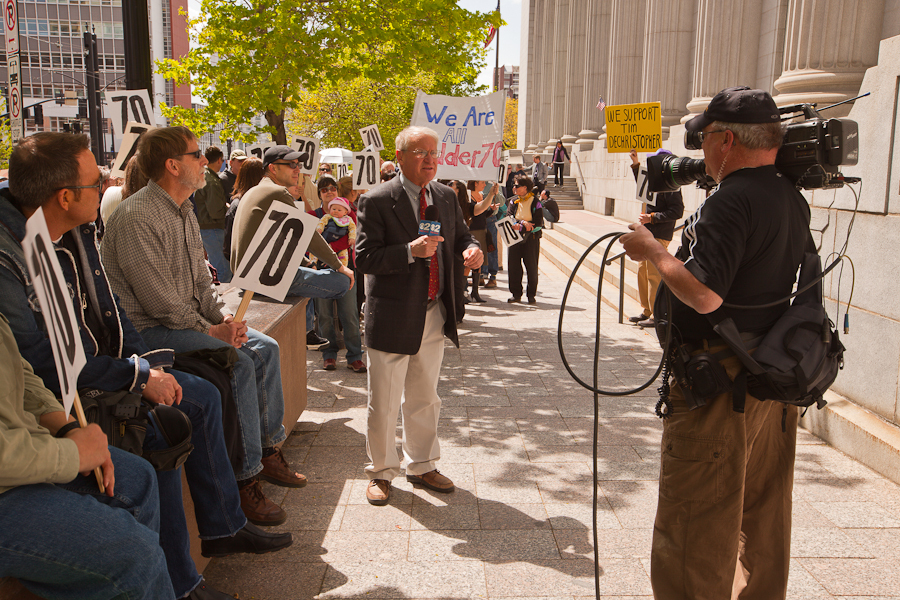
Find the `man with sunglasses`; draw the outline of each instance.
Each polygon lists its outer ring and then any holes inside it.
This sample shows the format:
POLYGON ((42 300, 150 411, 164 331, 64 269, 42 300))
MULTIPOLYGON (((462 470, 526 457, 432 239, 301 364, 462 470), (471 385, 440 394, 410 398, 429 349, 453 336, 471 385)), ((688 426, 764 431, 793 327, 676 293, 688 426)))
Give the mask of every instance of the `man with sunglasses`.
POLYGON ((287 520, 285 511, 265 496, 258 478, 286 487, 303 487, 307 478, 291 469, 278 446, 286 439, 279 349, 276 341, 225 314, 205 263, 196 218, 186 199, 203 184, 204 157, 200 153, 196 137, 185 127, 158 128, 140 136, 138 165, 150 180, 147 186, 121 204, 111 220, 101 250, 112 288, 137 329, 151 348, 170 348, 178 352, 234 347, 237 351, 230 379, 236 405, 243 455, 236 473, 242 511, 253 524, 274 526, 287 520))
POLYGON ((455 283, 463 266, 478 270, 483 261, 482 251, 465 224, 455 191, 444 185, 433 182, 438 166, 438 134, 429 128, 412 126, 402 130, 395 140, 396 156, 402 174, 364 194, 359 201, 357 243, 357 267, 366 277, 366 340, 368 348, 368 394, 367 449, 369 462, 364 471, 369 481, 366 494, 369 504, 384 505, 389 501, 392 479, 400 474, 400 462, 395 444, 398 410, 403 412, 403 446, 407 481, 444 494, 454 491, 454 483, 435 468, 440 457, 437 430, 441 402, 437 389, 444 348, 444 335, 458 347, 455 283), (419 221, 427 218, 441 222, 440 236, 418 235, 419 221))
MULTIPOLYGON (((8 318, 21 353, 47 388, 58 395, 60 391, 51 343, 44 322, 45 315, 34 301, 34 288, 24 264, 24 252, 19 242, 24 236, 26 219, 41 206, 63 274, 74 295, 73 302, 87 362, 78 377, 78 387, 113 392, 122 390, 141 395, 148 403, 174 405, 191 419, 193 450, 184 466, 194 503, 204 554, 220 555, 264 549, 274 550, 290 545, 290 538, 270 535, 246 523, 223 440, 221 399, 216 388, 202 379, 170 369, 172 357, 170 351, 151 351, 117 302, 109 286, 96 246, 93 223, 99 207, 99 172, 88 146, 88 136, 46 132, 27 137, 14 148, 10 161, 11 186, 0 200, 0 284, 5 291, 0 297, 0 311, 8 318)), ((177 598, 211 599, 227 597, 203 585, 189 552, 189 535, 183 512, 180 470, 157 472, 162 521, 159 538, 177 598)), ((167 446, 161 433, 151 426, 143 447, 156 450, 167 446)))
POLYGON ((651 260, 672 294, 671 314, 667 314, 664 292, 658 294, 654 312, 671 322, 680 339, 681 348, 692 355, 707 354, 706 372, 720 370, 726 391, 703 399, 690 409, 683 389, 676 380, 671 383, 669 416, 664 420, 658 506, 651 549, 651 580, 655 599, 666 600, 737 598, 752 600, 785 599, 790 556, 792 486, 799 408, 772 401, 761 401, 731 385, 743 370, 740 361, 717 334, 712 325, 730 317, 747 340, 764 334, 785 312, 809 235, 810 208, 802 195, 774 164, 785 133, 780 113, 772 97, 764 90, 735 87, 718 92, 703 112, 684 124, 688 133, 698 132, 707 172, 719 184, 687 222, 677 254, 672 257, 646 226, 635 223, 621 241, 632 260, 651 260), (740 310, 730 305, 763 305, 785 299, 774 306, 740 310))

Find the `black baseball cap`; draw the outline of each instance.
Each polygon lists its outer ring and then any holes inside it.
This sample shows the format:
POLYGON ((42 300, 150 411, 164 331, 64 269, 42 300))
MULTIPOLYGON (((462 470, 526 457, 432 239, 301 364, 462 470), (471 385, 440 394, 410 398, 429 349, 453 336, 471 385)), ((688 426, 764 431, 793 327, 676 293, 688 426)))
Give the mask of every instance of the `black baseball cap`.
POLYGON ((267 149, 264 154, 263 164, 265 168, 276 161, 281 160, 293 161, 301 158, 305 154, 298 151, 296 151, 285 145, 277 145, 267 149))
POLYGON ((775 123, 781 120, 780 112, 770 93, 760 89, 751 89, 745 86, 726 88, 715 95, 703 113, 686 122, 685 126, 687 131, 700 131, 714 121, 751 124, 758 123, 775 123))

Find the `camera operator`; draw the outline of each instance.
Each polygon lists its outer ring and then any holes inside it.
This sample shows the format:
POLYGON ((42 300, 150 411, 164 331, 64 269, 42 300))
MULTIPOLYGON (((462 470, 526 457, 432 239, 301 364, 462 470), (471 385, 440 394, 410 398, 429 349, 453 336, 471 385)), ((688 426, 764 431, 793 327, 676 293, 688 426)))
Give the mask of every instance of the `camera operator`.
MULTIPOLYGON (((784 134, 778 108, 769 93, 740 86, 718 92, 704 112, 686 123, 687 131, 700 131, 707 171, 719 185, 688 220, 677 255, 672 257, 642 224, 631 225, 632 232, 620 239, 633 260, 651 260, 672 293, 672 325, 692 358, 708 352, 712 370, 724 370, 720 391, 706 398, 693 397, 674 380, 670 391, 671 409, 664 423, 658 505, 651 553, 651 580, 656 600, 741 598, 745 600, 785 598, 789 565, 791 503, 798 408, 746 395, 745 407, 734 406, 732 382, 743 367, 713 330, 713 324, 731 316, 746 341, 767 331, 790 304, 787 300, 772 308, 745 310, 724 308, 722 304, 762 305, 790 295, 807 240, 810 212, 805 199, 773 165, 784 134)), ((665 294, 659 293, 655 312, 660 320, 667 318, 665 294)))

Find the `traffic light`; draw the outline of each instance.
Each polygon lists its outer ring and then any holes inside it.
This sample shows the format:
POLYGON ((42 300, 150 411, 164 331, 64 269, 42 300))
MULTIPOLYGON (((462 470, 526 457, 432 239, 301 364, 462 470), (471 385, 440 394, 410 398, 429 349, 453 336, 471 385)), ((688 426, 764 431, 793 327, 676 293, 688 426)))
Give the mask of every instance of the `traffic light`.
POLYGON ((36 104, 33 108, 35 122, 38 128, 42 128, 44 120, 43 108, 43 104, 36 104))
POLYGON ((78 106, 76 118, 81 119, 88 119, 88 102, 86 98, 78 98, 78 106))

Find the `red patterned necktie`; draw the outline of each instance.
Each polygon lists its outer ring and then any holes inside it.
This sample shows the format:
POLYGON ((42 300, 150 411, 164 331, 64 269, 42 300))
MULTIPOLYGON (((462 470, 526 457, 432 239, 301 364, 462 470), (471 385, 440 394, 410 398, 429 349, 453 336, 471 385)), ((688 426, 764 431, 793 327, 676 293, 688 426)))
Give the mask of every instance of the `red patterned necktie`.
MULTIPOLYGON (((428 297, 429 301, 434 300, 437 296, 439 288, 439 267, 437 253, 430 259, 429 266, 430 272, 429 276, 428 297)), ((427 204, 426 193, 423 186, 420 191, 419 204, 420 202, 420 219, 424 220, 427 204)))

